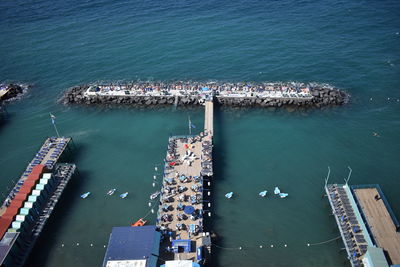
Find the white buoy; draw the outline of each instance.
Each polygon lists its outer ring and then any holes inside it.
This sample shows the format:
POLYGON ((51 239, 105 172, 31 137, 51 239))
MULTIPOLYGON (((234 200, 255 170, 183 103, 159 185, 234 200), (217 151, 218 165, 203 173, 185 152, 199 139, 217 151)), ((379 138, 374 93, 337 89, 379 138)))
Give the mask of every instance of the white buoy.
POLYGON ((309 247, 310 245, 308 242, 307 246, 309 247))
POLYGON ((91 247, 93 247, 93 244, 90 244, 91 247))
POLYGON ((262 250, 263 246, 262 245, 259 246, 262 250))
POLYGON ((372 99, 374 98, 370 98, 370 101, 374 100, 372 99))
POLYGON ((390 100, 389 96, 387 100, 390 100))
POLYGON ((157 165, 154 169, 156 170, 154 171, 158 171, 157 165))
POLYGON ((287 247, 287 244, 285 244, 284 247, 287 247))
POLYGON ((153 181, 152 186, 155 187, 155 183, 153 181))
POLYGON ((275 246, 272 245, 269 247, 273 248, 275 246))
POLYGON ((242 247, 237 248, 240 250, 242 250, 242 247))
POLYGON ((64 247, 64 244, 60 245, 63 247, 64 247))
POLYGON ((106 245, 102 246, 105 248, 106 248, 106 245))
POLYGON ((76 243, 77 246, 79 246, 79 243, 76 243))

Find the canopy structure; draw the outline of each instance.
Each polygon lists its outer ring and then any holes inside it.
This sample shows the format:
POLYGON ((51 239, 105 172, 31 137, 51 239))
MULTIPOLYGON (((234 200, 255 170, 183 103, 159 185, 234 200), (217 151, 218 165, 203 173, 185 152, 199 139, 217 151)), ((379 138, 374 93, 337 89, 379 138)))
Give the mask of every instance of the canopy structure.
POLYGON ((196 209, 192 206, 187 206, 184 208, 184 212, 187 214, 191 215, 195 210, 196 209))
POLYGON ((105 257, 103 263, 103 267, 126 266, 156 267, 157 259, 156 255, 158 254, 161 235, 160 232, 156 231, 156 226, 149 226, 133 227, 129 226, 127 227, 113 227, 110 237, 105 257), (134 262, 137 265, 133 265, 134 262))
POLYGON ((186 253, 190 253, 191 251, 191 240, 189 239, 182 240, 180 239, 178 240, 172 240, 172 248, 174 249, 175 253, 183 252, 186 253))

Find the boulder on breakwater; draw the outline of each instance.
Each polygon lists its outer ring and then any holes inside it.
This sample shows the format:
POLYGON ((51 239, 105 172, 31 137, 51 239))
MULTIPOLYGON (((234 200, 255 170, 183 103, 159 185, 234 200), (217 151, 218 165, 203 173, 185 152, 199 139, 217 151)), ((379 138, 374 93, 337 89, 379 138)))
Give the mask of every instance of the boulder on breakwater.
POLYGON ((28 85, 18 84, 11 83, 9 84, 5 84, 7 85, 2 84, 0 90, 0 101, 8 102, 18 98, 19 97, 25 93, 29 87, 28 85))

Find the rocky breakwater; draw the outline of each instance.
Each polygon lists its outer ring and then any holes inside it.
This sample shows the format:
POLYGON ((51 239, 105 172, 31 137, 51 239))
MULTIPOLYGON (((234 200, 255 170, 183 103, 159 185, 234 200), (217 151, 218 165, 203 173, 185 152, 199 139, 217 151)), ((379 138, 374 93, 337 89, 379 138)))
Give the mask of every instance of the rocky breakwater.
POLYGON ((90 86, 88 84, 83 86, 76 86, 66 91, 61 99, 61 102, 66 105, 72 104, 89 105, 96 105, 111 106, 118 105, 141 106, 152 106, 173 105, 175 104, 179 106, 191 106, 200 105, 202 101, 200 96, 194 94, 180 95, 175 95, 161 94, 157 95, 135 94, 115 95, 93 94, 88 94, 86 93, 90 86))
POLYGON ((310 96, 291 96, 287 94, 283 96, 275 97, 271 97, 260 94, 254 93, 250 96, 242 96, 244 97, 237 96, 233 97, 229 96, 216 96, 217 103, 223 106, 242 107, 249 107, 253 106, 266 107, 280 107, 284 106, 297 107, 309 107, 320 108, 326 106, 336 106, 346 104, 349 100, 349 94, 344 91, 341 91, 337 89, 328 87, 319 87, 310 89, 310 96))
POLYGON ((1 84, 0 87, 0 102, 8 102, 18 98, 26 92, 29 87, 28 85, 9 83, 11 84, 1 84))

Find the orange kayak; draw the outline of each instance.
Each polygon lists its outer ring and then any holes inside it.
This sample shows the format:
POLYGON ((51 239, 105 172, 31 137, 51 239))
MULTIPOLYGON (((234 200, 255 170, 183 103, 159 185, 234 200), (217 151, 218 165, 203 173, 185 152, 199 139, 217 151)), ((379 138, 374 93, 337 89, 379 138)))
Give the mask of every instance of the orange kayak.
POLYGON ((143 226, 148 222, 142 218, 139 219, 139 220, 132 224, 131 225, 132 227, 143 226))

